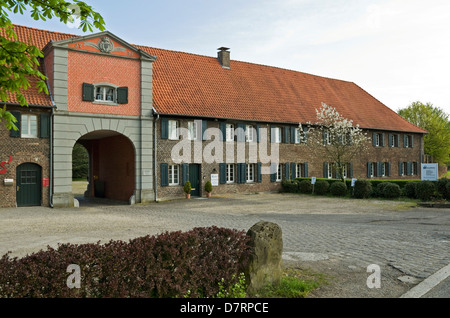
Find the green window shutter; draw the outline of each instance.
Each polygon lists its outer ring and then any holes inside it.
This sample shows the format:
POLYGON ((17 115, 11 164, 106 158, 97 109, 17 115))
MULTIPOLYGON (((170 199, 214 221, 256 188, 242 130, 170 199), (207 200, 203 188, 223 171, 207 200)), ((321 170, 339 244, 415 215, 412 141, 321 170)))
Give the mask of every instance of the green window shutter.
POLYGON ((128 87, 119 87, 117 90, 117 103, 120 104, 128 104, 128 87))
POLYGON ((385 133, 382 133, 380 139, 380 143, 382 144, 379 144, 383 147, 385 147, 385 133))
POLYGON ((389 143, 389 147, 393 147, 394 144, 393 135, 391 134, 388 135, 389 143))
POLYGON ((246 164, 244 163, 238 163, 237 166, 237 183, 246 183, 246 164))
POLYGON ((21 136, 21 114, 20 112, 12 111, 11 114, 15 117, 17 121, 15 124, 15 125, 18 129, 17 131, 12 129, 10 131, 10 137, 15 138, 20 138, 21 136))
POLYGON ((183 164, 182 165, 182 184, 185 185, 183 184, 189 180, 189 164, 185 163, 183 164))
POLYGON ((411 143, 410 147, 413 148, 414 148, 414 135, 411 135, 411 143))
POLYGON ((275 143, 275 128, 276 128, 275 126, 271 126, 271 132, 270 130, 271 139, 271 143, 275 143))
POLYGON ((88 101, 93 102, 94 100, 94 85, 86 83, 83 83, 82 86, 82 100, 84 101, 88 101))
POLYGON ((276 163, 271 163, 270 170, 271 175, 270 176, 271 182, 276 182, 277 165, 276 163))
POLYGON ((207 136, 206 132, 207 128, 207 120, 202 120, 202 140, 207 140, 207 136))
POLYGON ((373 133, 373 146, 376 147, 376 145, 377 133, 373 133))
POLYGON ((399 166, 398 168, 399 172, 399 176, 402 176, 403 174, 403 162, 399 161, 399 166))
POLYGON ((391 164, 389 161, 387 167, 387 173, 386 171, 387 176, 389 176, 390 178, 391 174, 391 164))
POLYGON ((307 178, 309 177, 308 174, 308 162, 306 162, 303 164, 304 170, 304 174, 303 176, 307 178))
POLYGON ((289 143, 289 127, 285 126, 287 127, 284 127, 283 143, 289 143))
POLYGON ((259 144, 261 139, 260 135, 261 125, 256 125, 257 143, 258 142, 259 144))
POLYGON ((224 122, 220 122, 221 137, 221 141, 226 141, 226 123, 224 122))
POLYGON ((284 168, 284 175, 285 179, 289 180, 290 179, 289 170, 289 163, 285 163, 284 168))
POLYGON ((169 130, 168 123, 168 119, 166 118, 162 118, 161 121, 161 139, 168 139, 168 128, 169 130))
POLYGON ((403 135, 403 145, 405 149, 407 146, 407 140, 408 136, 407 135, 403 135))
POLYGON ((220 184, 226 184, 226 164, 224 163, 220 163, 219 166, 219 180, 220 184))
POLYGON ((291 162, 293 163, 289 164, 291 165, 291 170, 290 168, 291 174, 291 179, 295 179, 296 177, 296 167, 297 169, 296 163, 291 162))
POLYGON ((257 166, 257 172, 256 170, 257 176, 257 183, 261 183, 262 181, 262 163, 260 162, 258 162, 256 168, 257 166))
POLYGON ((377 177, 381 177, 382 175, 382 167, 383 163, 381 162, 377 162, 377 169, 376 173, 377 177))
POLYGON ((49 138, 50 136, 50 114, 48 113, 41 113, 40 116, 40 137, 43 138, 49 138))
POLYGON ((328 132, 325 130, 323 130, 323 144, 325 145, 327 144, 328 132))
POLYGON ((296 127, 290 127, 290 143, 295 144, 296 138, 296 127))
POLYGON ((168 164, 166 163, 162 163, 160 164, 161 176, 161 186, 164 187, 169 185, 168 167, 168 164))
POLYGON ((329 165, 328 162, 324 162, 323 165, 323 176, 324 178, 328 178, 328 169, 329 165))
POLYGON ((367 165, 367 177, 370 178, 372 174, 372 162, 368 162, 367 165))

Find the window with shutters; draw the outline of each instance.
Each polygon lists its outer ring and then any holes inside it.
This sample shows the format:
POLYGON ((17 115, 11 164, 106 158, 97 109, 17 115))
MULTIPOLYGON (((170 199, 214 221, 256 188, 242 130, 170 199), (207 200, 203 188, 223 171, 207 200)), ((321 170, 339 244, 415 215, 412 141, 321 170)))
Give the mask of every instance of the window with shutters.
POLYGON ((274 134, 273 139, 274 143, 281 143, 282 141, 282 131, 280 127, 274 127, 271 132, 272 133, 274 134))
POLYGON ((296 171, 295 175, 297 179, 298 178, 302 177, 303 165, 304 164, 296 164, 296 171))
POLYGON ((412 148, 413 146, 413 136, 411 135, 405 135, 404 138, 404 147, 407 148, 412 148))
POLYGON ((37 128, 37 116, 35 115, 22 114, 21 117, 21 137, 24 138, 36 138, 38 137, 37 128))
POLYGON ((178 185, 180 184, 179 175, 179 165, 169 165, 168 176, 169 174, 169 186, 173 186, 178 185))
POLYGON ((231 142, 234 141, 234 125, 232 124, 226 124, 226 140, 227 142, 231 142))
POLYGON ((255 170, 256 172, 255 165, 253 164, 247 164, 246 167, 246 182, 255 182, 255 170))
POLYGON ((226 183, 234 183, 235 181, 235 165, 233 164, 227 164, 226 167, 226 183))
POLYGON ((246 125, 246 141, 249 142, 253 142, 255 139, 255 128, 251 125, 246 125))
POLYGON ((196 121, 190 121, 192 122, 188 122, 188 139, 191 140, 198 140, 197 123, 196 121))
POLYGON ((174 120, 169 120, 168 123, 168 138, 171 140, 177 140, 179 139, 178 130, 178 121, 174 120))
MULTIPOLYGON (((276 180, 277 182, 282 181, 282 164, 278 164, 277 167, 276 176, 276 180)), ((281 128, 280 131, 281 133, 281 128)))
POLYGON ((300 128, 295 128, 295 143, 298 144, 301 142, 301 135, 300 128))
POLYGON ((111 105, 124 104, 128 104, 128 87, 119 87, 116 85, 108 83, 99 83, 93 84, 83 83, 83 91, 82 97, 83 101, 90 101, 95 103, 111 105))

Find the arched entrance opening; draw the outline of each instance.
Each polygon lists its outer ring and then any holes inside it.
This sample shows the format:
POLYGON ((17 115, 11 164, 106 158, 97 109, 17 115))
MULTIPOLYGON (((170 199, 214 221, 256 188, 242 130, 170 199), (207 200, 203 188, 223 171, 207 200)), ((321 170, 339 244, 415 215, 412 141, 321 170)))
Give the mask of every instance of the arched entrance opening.
POLYGON ((99 130, 87 134, 78 139, 77 143, 81 144, 87 151, 89 156, 88 185, 83 197, 90 198, 102 198, 119 201, 128 202, 135 192, 135 150, 133 144, 128 138, 121 134, 114 131, 106 130, 99 130))

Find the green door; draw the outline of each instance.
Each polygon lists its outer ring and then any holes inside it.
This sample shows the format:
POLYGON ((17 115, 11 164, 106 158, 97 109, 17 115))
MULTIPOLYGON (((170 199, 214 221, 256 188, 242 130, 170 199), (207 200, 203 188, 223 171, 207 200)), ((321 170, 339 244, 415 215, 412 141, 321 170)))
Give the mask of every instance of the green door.
POLYGON ((191 194, 193 196, 200 196, 200 165, 196 164, 190 164, 189 167, 189 180, 191 184, 192 189, 191 194))
POLYGON ((42 185, 41 166, 31 163, 26 163, 21 165, 17 169, 17 178, 16 184, 17 196, 16 194, 17 202, 17 206, 21 207, 32 206, 40 206, 42 197, 42 185))

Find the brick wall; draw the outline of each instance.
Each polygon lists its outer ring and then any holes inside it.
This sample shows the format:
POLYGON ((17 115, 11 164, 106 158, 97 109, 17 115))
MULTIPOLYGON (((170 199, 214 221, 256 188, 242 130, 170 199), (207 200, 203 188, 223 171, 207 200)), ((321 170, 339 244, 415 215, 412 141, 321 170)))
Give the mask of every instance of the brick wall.
MULTIPOLYGON (((2 123, 0 126, 0 162, 8 161, 10 155, 13 159, 12 162, 4 165, 7 170, 5 174, 0 174, 0 207, 16 207, 16 170, 22 163, 33 163, 39 165, 42 169, 42 178, 49 178, 49 156, 50 146, 49 139, 39 138, 10 138, 10 132, 2 123), (14 186, 4 186, 4 179, 14 179, 14 186)), ((15 107, 9 106, 8 111, 20 111, 21 113, 34 114, 38 115, 38 132, 39 130, 39 114, 43 111, 49 111, 31 107, 27 108, 23 107, 15 107)), ((42 206, 49 206, 49 187, 42 187, 42 206)))
MULTIPOLYGON (((367 169, 368 162, 390 162, 391 172, 390 176, 373 177, 377 179, 420 179, 420 167, 419 175, 405 176, 400 176, 398 171, 399 167, 398 162, 421 162, 421 155, 423 147, 423 137, 419 134, 413 135, 414 141, 414 148, 403 148, 403 138, 401 133, 399 147, 389 147, 387 141, 384 147, 374 147, 372 141, 372 131, 368 131, 369 140, 366 153, 362 153, 352 161, 354 178, 368 178, 367 169)), ((174 186, 161 187, 160 163, 177 164, 172 157, 172 150, 181 147, 180 140, 161 139, 161 119, 157 124, 157 170, 158 176, 157 180, 158 200, 184 197, 180 170, 180 185, 174 186)), ((320 178, 324 177, 324 159, 314 157, 310 154, 307 146, 301 144, 279 143, 279 161, 285 169, 284 163, 308 164, 308 177, 315 176, 320 178)), ((254 163, 262 161, 264 167, 269 168, 269 164, 264 162, 258 154, 264 143, 228 143, 219 143, 224 147, 222 156, 216 156, 222 158, 223 162, 232 163, 254 163), (242 147, 243 144, 245 148, 245 158, 238 158, 238 147, 242 147), (233 160, 227 160, 227 150, 234 150, 233 160)), ((209 180, 212 173, 219 173, 219 162, 210 163, 211 159, 207 154, 211 154, 212 141, 204 141, 197 148, 194 141, 190 141, 191 147, 190 159, 190 163, 201 164, 201 195, 205 194, 203 189, 205 182, 209 180)), ((263 174, 261 183, 256 182, 240 184, 236 183, 221 185, 213 188, 213 194, 234 193, 242 192, 247 193, 277 191, 281 190, 281 182, 271 182, 270 174, 263 174)), ((178 121, 180 128, 188 129, 188 122, 195 119, 175 118, 170 118, 178 121)), ((220 122, 209 120, 207 124, 208 129, 213 128, 220 129, 220 122)), ((269 133, 270 131, 270 124, 258 124, 269 133)), ((269 141, 267 151, 262 151, 270 157, 271 153, 269 141)), ((387 140, 389 132, 384 132, 387 140)), ((212 136, 207 137, 214 140, 212 136)), ((282 174, 284 179, 284 170, 282 174)), ((188 143, 183 142, 186 146, 188 143)))

